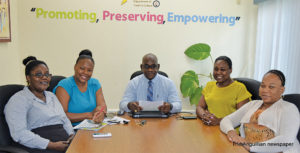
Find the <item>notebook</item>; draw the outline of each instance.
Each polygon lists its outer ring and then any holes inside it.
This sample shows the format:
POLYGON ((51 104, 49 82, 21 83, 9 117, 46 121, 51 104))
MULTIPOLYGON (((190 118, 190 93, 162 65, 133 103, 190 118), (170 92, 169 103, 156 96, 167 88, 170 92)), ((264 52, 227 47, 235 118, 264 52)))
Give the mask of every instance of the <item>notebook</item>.
POLYGON ((159 111, 141 111, 139 112, 132 112, 131 115, 132 118, 168 118, 169 116, 169 114, 162 113, 159 111))

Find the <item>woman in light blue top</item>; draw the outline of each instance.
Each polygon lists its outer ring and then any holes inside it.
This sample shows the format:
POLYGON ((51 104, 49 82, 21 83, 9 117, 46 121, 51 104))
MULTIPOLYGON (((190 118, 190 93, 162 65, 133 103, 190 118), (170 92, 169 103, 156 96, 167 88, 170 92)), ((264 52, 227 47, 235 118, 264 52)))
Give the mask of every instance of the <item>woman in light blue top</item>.
POLYGON ((97 79, 91 77, 93 72, 94 66, 94 61, 92 57, 92 53, 88 50, 81 51, 74 67, 75 72, 74 76, 69 77, 60 81, 53 91, 56 95, 60 101, 68 117, 71 121, 73 125, 77 125, 81 121, 85 119, 90 119, 97 123, 101 122, 104 118, 106 111, 106 105, 103 94, 101 85, 97 79))

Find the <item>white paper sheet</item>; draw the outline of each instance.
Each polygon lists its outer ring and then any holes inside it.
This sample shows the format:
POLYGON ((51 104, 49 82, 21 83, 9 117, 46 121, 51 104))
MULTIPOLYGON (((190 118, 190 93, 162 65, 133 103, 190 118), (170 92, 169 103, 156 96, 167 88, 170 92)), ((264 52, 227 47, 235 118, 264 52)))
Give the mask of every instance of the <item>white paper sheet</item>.
POLYGON ((140 105, 143 109, 143 111, 158 111, 158 107, 162 105, 163 105, 163 101, 139 101, 139 107, 140 105))
POLYGON ((108 124, 104 123, 99 124, 93 123, 93 121, 86 119, 84 120, 79 124, 77 125, 72 129, 78 129, 91 130, 95 130, 99 129, 98 130, 105 126, 106 125, 108 124))

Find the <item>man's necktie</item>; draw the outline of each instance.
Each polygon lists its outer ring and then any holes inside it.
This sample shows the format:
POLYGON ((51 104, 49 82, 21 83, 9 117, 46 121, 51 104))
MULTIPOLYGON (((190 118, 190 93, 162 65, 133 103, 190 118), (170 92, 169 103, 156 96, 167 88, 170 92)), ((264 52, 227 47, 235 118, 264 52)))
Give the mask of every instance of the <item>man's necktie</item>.
POLYGON ((147 97, 147 101, 153 101, 153 89, 152 82, 151 79, 148 83, 147 97))

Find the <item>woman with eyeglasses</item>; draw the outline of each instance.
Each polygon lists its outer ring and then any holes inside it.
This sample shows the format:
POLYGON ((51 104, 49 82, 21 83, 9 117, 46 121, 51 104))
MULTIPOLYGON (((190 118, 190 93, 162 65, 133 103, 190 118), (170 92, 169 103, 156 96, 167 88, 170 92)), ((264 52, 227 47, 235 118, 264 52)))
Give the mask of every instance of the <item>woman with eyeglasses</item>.
POLYGON ((265 74, 259 89, 259 94, 262 100, 255 100, 248 103, 235 112, 227 116, 221 121, 220 126, 221 130, 227 135, 229 141, 233 142, 233 145, 238 145, 242 146, 247 150, 251 152, 273 152, 296 153, 300 153, 300 147, 299 142, 297 139, 297 135, 300 123, 300 118, 299 111, 295 105, 282 99, 281 97, 285 89, 285 76, 280 70, 271 70, 265 74), (240 126, 240 136, 235 132, 234 127, 240 126))
POLYGON ((92 57, 92 52, 88 50, 84 50, 79 53, 79 57, 77 58, 76 63, 74 67, 75 74, 72 76, 67 78, 60 81, 53 91, 56 95, 60 101, 68 117, 71 121, 74 126, 80 123, 82 120, 87 119, 93 120, 94 122, 99 123, 103 121, 106 111, 106 105, 103 94, 101 85, 98 80, 92 77, 93 72, 95 63, 92 57))
POLYGON ((202 92, 202 96, 196 109, 197 116, 203 121, 203 123, 210 126, 219 125, 222 118, 230 114, 238 109, 249 101, 251 97, 251 95, 247 90, 244 84, 238 82, 231 79, 230 75, 232 71, 232 62, 230 58, 226 56, 221 56, 216 59, 214 63, 213 76, 215 81, 208 82, 202 92))
POLYGON ((66 150, 74 133, 72 126, 56 96, 51 92, 46 91, 49 85, 51 78, 48 67, 45 62, 38 60, 34 56, 29 56, 23 60, 23 64, 26 66, 25 70, 25 74, 28 85, 22 90, 13 95, 9 100, 5 107, 4 111, 6 119, 12 138, 20 146, 31 153, 38 153, 42 152, 49 153, 61 153, 66 150))

